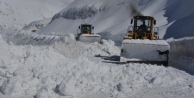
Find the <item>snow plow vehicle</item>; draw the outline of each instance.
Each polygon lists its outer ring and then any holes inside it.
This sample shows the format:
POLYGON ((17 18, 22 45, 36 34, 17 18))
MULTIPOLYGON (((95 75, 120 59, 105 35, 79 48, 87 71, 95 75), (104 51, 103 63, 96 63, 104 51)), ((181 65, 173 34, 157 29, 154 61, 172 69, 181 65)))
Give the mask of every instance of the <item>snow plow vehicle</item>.
POLYGON ((127 35, 125 36, 124 36, 122 44, 121 52, 120 57, 120 63, 134 62, 141 63, 146 63, 163 64, 164 66, 168 66, 168 57, 170 49, 170 45, 164 40, 159 38, 158 31, 157 32, 158 28, 156 27, 154 28, 155 23, 156 25, 156 21, 153 16, 134 16, 132 20, 131 18, 131 25, 128 29, 127 35))
POLYGON ((97 34, 92 33, 92 32, 94 28, 91 24, 81 24, 81 27, 80 25, 77 33, 76 41, 77 39, 77 41, 86 42, 92 42, 90 43, 95 42, 100 42, 101 40, 101 36, 97 34))

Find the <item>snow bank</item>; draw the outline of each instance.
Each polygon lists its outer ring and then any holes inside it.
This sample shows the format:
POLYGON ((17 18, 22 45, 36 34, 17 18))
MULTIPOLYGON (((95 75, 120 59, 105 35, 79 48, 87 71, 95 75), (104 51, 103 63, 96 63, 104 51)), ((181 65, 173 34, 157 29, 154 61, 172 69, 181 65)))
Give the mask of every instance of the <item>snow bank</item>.
MULTIPOLYGON (((49 97, 53 98, 64 97, 85 98, 90 97, 104 97, 108 98, 115 97, 140 97, 145 96, 148 98, 151 96, 156 97, 167 97, 171 96, 178 97, 183 97, 184 94, 180 93, 185 93, 185 97, 189 97, 193 96, 193 93, 188 93, 194 91, 192 87, 194 78, 188 74, 170 67, 166 68, 162 66, 156 66, 144 64, 140 64, 134 63, 121 65, 117 63, 111 63, 112 59, 114 62, 114 55, 119 55, 120 51, 118 47, 114 46, 114 42, 110 40, 103 40, 101 44, 95 43, 87 44, 80 42, 76 42, 72 34, 65 36, 63 40, 58 41, 48 44, 46 40, 50 41, 49 36, 45 36, 45 46, 42 42, 40 45, 32 44, 31 43, 36 43, 33 41, 27 44, 21 41, 19 45, 16 45, 10 42, 9 44, 0 37, 0 44, 6 47, 0 48, 1 54, 5 53, 4 58, 0 58, 1 61, 6 61, 6 63, 1 63, 0 68, 0 82, 1 90, 0 97, 4 98, 5 97, 14 98, 29 97, 42 98, 49 97), (167 94, 163 91, 172 92, 167 94), (105 57, 109 57, 108 61, 105 57), (7 57, 7 61, 3 60, 7 57)), ((6 35, 2 34, 4 38, 7 38, 6 35)), ((29 37, 29 35, 27 34, 23 36, 29 37)), ((30 36, 36 36, 31 34, 30 36)))
MULTIPOLYGON (((63 41, 65 41, 65 36, 61 36, 49 35, 39 35, 35 33, 27 32, 22 30, 21 32, 19 29, 19 31, 16 29, 5 29, 7 30, 3 30, 2 33, 4 40, 5 40, 9 43, 12 43, 16 45, 50 45, 56 42, 63 41)), ((71 36, 71 37, 73 36, 74 38, 74 35, 70 34, 65 34, 71 36)))
MULTIPOLYGON (((165 97, 170 96, 167 94, 161 94, 160 90, 164 89, 168 91, 176 92, 178 90, 172 89, 175 86, 179 88, 180 88, 183 83, 186 87, 185 82, 185 81, 182 76, 177 75, 173 72, 170 72, 173 70, 167 70, 163 67, 150 66, 142 64, 138 65, 134 64, 128 64, 126 68, 126 66, 113 66, 111 67, 103 64, 99 65, 97 64, 93 64, 89 61, 81 59, 83 60, 82 64, 84 64, 85 65, 76 65, 74 69, 72 65, 71 71, 72 70, 73 71, 68 74, 73 74, 64 78, 64 79, 59 85, 56 89, 58 90, 58 93, 64 96, 72 96, 78 98, 84 98, 90 94, 94 96, 100 94, 105 94, 104 97, 107 96, 106 98, 115 97, 126 97, 145 96, 149 96, 152 94, 156 97, 160 96, 165 97), (145 95, 143 92, 149 89, 150 94, 146 93, 145 95), (89 65, 86 65, 83 63, 87 63, 89 65), (158 89, 158 85, 159 87, 161 89, 158 89), (153 94, 153 93, 157 93, 158 94, 153 94), (75 71, 76 69, 76 73, 74 73, 75 71), (133 93, 136 92, 138 93, 133 93)), ((173 94, 171 95, 176 96, 174 92, 173 94)))
MULTIPOLYGON (((68 64, 71 58, 71 61, 76 61, 77 57, 81 58, 87 56, 93 57, 97 54, 98 55, 111 55, 108 53, 114 54, 114 49, 120 50, 116 47, 114 47, 114 41, 103 41, 102 46, 97 43, 86 45, 83 43, 75 41, 74 35, 70 34, 66 36, 62 39, 57 36, 52 36, 55 40, 50 44, 50 36, 43 36, 45 37, 44 41, 40 41, 40 42, 34 39, 38 39, 43 38, 35 34, 31 34, 25 33, 27 34, 20 33, 14 32, 16 31, 8 30, 16 33, 12 37, 7 32, 4 36, 5 39, 9 40, 7 44, 0 35, 0 44, 5 47, 0 48, 1 53, 0 62, 1 60, 0 68, 0 72, 1 76, 0 77, 1 89, 0 89, 3 94, 9 95, 13 95, 17 94, 33 96, 34 94, 38 98, 44 98, 48 96, 52 96, 55 92, 51 89, 54 89, 56 85, 60 83, 63 78, 63 73, 65 69, 60 71, 61 67, 66 64, 71 67, 72 63, 68 64), (17 34, 22 34, 26 39, 31 38, 27 44, 23 39, 18 38, 17 34), (72 54, 68 53, 70 55, 77 54, 73 58, 66 55, 69 55, 64 52, 68 52, 72 50, 72 54), (49 75, 53 75, 55 79, 53 81, 49 75), (59 71, 61 75, 58 77, 57 75, 59 71), (14 46, 15 43, 20 46, 14 46), (56 66, 56 71, 50 71, 55 69, 56 66), (51 85, 51 87, 46 86, 44 85, 51 85), (79 51, 79 46, 82 46, 79 51), (59 51, 60 48, 64 51, 59 51), (61 48, 60 46, 65 46, 61 48), (9 36, 10 38, 6 37, 9 36), (55 83, 52 85, 50 84, 55 83)), ((75 65, 80 64, 80 62, 72 62, 75 65)), ((13 34, 15 33, 10 33, 13 34)), ((83 60, 78 60, 81 61, 83 60)))
POLYGON ((194 48, 193 50, 194 46, 194 38, 184 38, 180 39, 172 41, 169 42, 171 46, 171 53, 175 54, 182 55, 190 57, 194 57, 194 48))
POLYGON ((171 40, 169 43, 171 47, 170 56, 170 61, 175 64, 172 65, 175 67, 180 67, 179 69, 185 70, 186 71, 191 74, 194 74, 194 49, 193 51, 194 45, 194 38, 181 38, 183 39, 175 40, 171 40))

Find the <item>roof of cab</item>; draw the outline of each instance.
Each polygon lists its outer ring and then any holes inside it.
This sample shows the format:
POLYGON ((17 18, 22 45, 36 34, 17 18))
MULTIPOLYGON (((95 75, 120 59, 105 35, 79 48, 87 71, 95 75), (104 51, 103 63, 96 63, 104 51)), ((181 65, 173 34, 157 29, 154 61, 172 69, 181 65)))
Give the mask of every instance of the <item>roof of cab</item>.
POLYGON ((87 23, 83 24, 80 25, 90 25, 91 27, 91 24, 85 24, 87 23))
POLYGON ((152 16, 134 16, 134 18, 145 19, 151 19, 149 18, 154 19, 154 17, 152 16))

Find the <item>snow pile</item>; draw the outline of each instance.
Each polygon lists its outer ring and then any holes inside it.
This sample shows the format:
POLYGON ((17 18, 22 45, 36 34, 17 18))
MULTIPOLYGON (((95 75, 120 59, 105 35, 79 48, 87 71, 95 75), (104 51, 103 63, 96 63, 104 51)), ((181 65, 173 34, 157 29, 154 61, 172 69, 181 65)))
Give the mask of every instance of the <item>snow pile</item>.
MULTIPOLYGON (((126 66, 113 66, 111 67, 108 65, 101 64, 100 66, 95 64, 91 64, 88 60, 84 62, 89 64, 87 65, 79 65, 73 66, 69 69, 73 71, 68 74, 63 80, 56 88, 59 94, 65 96, 72 96, 78 98, 82 98, 89 97, 89 95, 95 96, 100 95, 103 97, 107 98, 114 97, 137 97, 144 96, 149 97, 150 95, 154 97, 166 97, 170 95, 179 97, 175 94, 176 91, 180 93, 181 91, 172 88, 174 87, 181 88, 181 87, 188 88, 185 90, 189 92, 192 90, 186 86, 189 86, 184 84, 186 83, 186 82, 184 78, 180 74, 178 75, 173 72, 172 71, 171 73, 172 69, 166 70, 166 68, 162 67, 149 66, 142 64, 138 65, 134 64, 128 64, 126 68, 126 66), (166 94, 166 92, 161 92, 161 90, 170 91, 173 93, 166 94), (146 90, 148 93, 145 94, 146 90), (76 73, 74 73, 75 71, 76 69, 76 73)), ((191 79, 190 82, 192 81, 191 79)))
POLYGON ((54 44, 54 48, 59 51, 67 57, 93 57, 97 55, 102 55, 106 56, 113 55, 119 55, 120 49, 118 47, 114 46, 114 42, 110 40, 106 41, 107 40, 103 40, 102 44, 95 43, 89 44, 85 44, 81 42, 78 42, 70 40, 71 41, 67 40, 69 41, 65 41, 65 45, 63 42, 58 42, 54 44))
POLYGON ((8 43, 12 43, 16 45, 50 45, 56 42, 62 41, 66 40, 63 38, 66 36, 59 36, 49 35, 51 36, 47 35, 39 35, 34 33, 22 31, 19 31, 15 29, 8 29, 3 31, 2 32, 3 37, 8 43))
MULTIPOLYGON (((87 44, 80 42, 75 41, 74 36, 71 34, 63 37, 63 40, 56 40, 55 42, 48 44, 46 40, 50 41, 49 36, 45 36, 45 45, 42 43, 38 44, 30 44, 36 42, 31 40, 31 43, 26 44, 20 43, 19 45, 15 45, 9 42, 9 44, 0 37, 0 45, 5 47, 0 48, 1 53, 0 62, 1 60, 0 71, 0 97, 2 98, 6 97, 13 98, 29 97, 42 98, 51 97, 49 98, 68 97, 80 98, 97 97, 103 97, 107 98, 116 97, 139 97, 143 96, 148 97, 152 96, 155 97, 166 97, 170 96, 177 97, 189 97, 193 96, 193 93, 189 93, 194 91, 193 84, 193 76, 170 67, 166 68, 162 66, 156 66, 144 64, 140 64, 134 63, 121 65, 117 63, 111 62, 116 60, 115 55, 119 55, 120 51, 118 47, 114 46, 114 42, 110 40, 103 40, 101 44, 95 43, 87 44), (170 92, 170 93, 163 92, 165 91, 170 92)), ((34 34, 29 35, 26 33, 25 37, 32 36, 34 34)), ((6 38, 6 35, 3 37, 6 38)))

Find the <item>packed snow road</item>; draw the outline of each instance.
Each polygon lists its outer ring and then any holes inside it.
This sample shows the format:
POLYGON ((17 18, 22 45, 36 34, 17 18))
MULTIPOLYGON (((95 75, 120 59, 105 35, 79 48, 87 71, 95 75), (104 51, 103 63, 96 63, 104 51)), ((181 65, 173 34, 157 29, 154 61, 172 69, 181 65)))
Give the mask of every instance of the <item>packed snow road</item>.
POLYGON ((121 65, 117 63, 119 58, 120 50, 117 46, 115 46, 113 41, 104 39, 102 44, 95 43, 85 44, 81 42, 77 42, 71 34, 62 37, 54 36, 44 36, 34 37, 37 35, 29 34, 25 34, 18 38, 17 33, 16 33, 11 36, 7 33, 0 35, 0 45, 4 47, 0 47, 0 83, 1 89, 0 97, 3 98, 69 98, 135 98, 133 97, 141 98, 143 97, 148 98, 153 97, 162 98, 166 97, 179 98, 191 98, 194 94, 194 76, 191 75, 185 72, 174 68, 154 65, 133 63, 125 64, 121 65), (27 37, 29 41, 21 41, 27 37), (13 37, 17 35, 17 39, 13 37))

